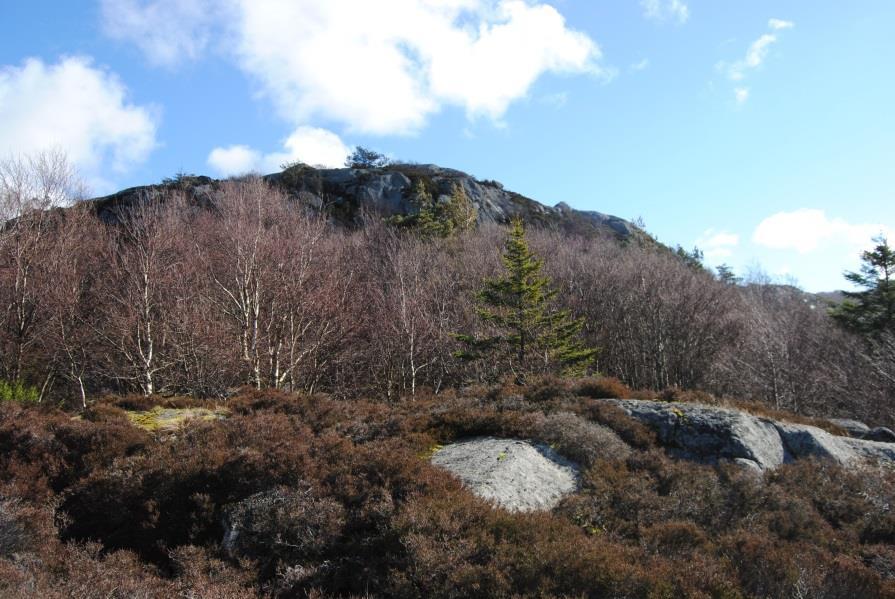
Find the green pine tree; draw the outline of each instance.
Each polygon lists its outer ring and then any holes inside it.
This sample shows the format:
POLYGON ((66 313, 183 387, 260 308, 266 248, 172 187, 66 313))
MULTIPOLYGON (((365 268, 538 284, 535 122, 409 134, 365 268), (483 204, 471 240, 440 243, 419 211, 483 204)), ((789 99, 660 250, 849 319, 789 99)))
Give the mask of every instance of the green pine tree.
POLYGON ((464 232, 474 228, 478 214, 475 206, 466 193, 463 187, 454 183, 451 194, 447 202, 441 206, 441 220, 448 224, 449 229, 448 235, 458 232, 464 232))
POLYGON ((427 238, 447 238, 474 227, 477 219, 477 210, 462 187, 456 183, 447 201, 439 201, 433 195, 423 179, 417 179, 411 190, 409 200, 415 211, 411 214, 392 217, 389 221, 393 224, 411 228, 421 236, 427 238))
POLYGON ((895 250, 889 246, 886 237, 873 238, 876 245, 872 250, 861 253, 862 264, 859 272, 845 272, 845 279, 863 290, 843 292, 846 299, 831 310, 832 317, 848 329, 867 336, 874 336, 886 332, 895 332, 895 250))
POLYGON ((721 282, 730 285, 737 285, 741 282, 741 278, 736 276, 732 268, 726 264, 721 264, 716 267, 716 277, 721 282))
POLYGON ((512 224, 502 258, 507 273, 498 278, 487 280, 478 295, 478 315, 496 332, 493 336, 481 339, 471 335, 457 335, 467 349, 457 353, 458 357, 468 360, 490 358, 503 361, 521 382, 527 373, 556 371, 570 375, 583 374, 593 362, 597 350, 585 346, 580 335, 583 325, 582 320, 572 318, 568 310, 555 310, 553 301, 557 293, 552 287, 549 279, 541 274, 542 262, 529 249, 525 239, 523 222, 517 218, 512 224))

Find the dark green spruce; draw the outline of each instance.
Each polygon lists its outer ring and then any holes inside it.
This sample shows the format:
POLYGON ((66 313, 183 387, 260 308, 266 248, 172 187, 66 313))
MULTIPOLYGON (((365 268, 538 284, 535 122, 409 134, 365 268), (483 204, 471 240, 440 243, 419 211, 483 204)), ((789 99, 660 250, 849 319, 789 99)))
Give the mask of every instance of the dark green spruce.
POLYGON ((543 263, 528 247, 522 220, 513 220, 502 258, 506 272, 500 277, 487 280, 478 295, 477 313, 493 333, 490 337, 479 338, 473 335, 456 335, 466 348, 457 354, 460 358, 469 360, 488 359, 505 362, 518 381, 524 381, 526 375, 532 373, 557 372, 568 375, 582 375, 593 363, 597 350, 586 346, 581 338, 582 320, 573 318, 568 310, 557 309, 554 302, 557 292, 551 285, 550 279, 541 273, 543 263))
POLYGON ((895 250, 889 246, 887 239, 881 236, 874 239, 876 245, 873 249, 862 253, 862 264, 859 272, 845 272, 845 278, 861 290, 844 292, 845 300, 830 311, 835 320, 848 329, 868 337, 875 337, 884 333, 895 333, 895 250))

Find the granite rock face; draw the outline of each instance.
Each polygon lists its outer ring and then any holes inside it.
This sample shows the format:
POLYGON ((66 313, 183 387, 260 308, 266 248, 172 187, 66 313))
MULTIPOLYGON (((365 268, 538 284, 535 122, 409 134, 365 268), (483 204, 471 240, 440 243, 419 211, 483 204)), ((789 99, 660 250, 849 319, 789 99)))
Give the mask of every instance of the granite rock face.
POLYGON ((828 421, 842 429, 854 438, 862 438, 870 431, 870 427, 866 424, 858 420, 841 418, 832 418, 828 421))
POLYGON ((778 432, 772 423, 761 420, 739 411, 691 404, 635 400, 606 400, 615 403, 633 417, 654 429, 663 445, 671 448, 682 457, 701 461, 714 462, 721 459, 732 460, 749 460, 763 469, 772 468, 784 463, 785 453, 778 432))
POLYGON ((601 400, 615 404, 631 416, 652 428, 661 442, 673 454, 683 458, 708 463, 726 460, 746 466, 767 470, 797 459, 815 458, 832 460, 842 465, 857 466, 868 463, 895 466, 895 444, 870 440, 835 436, 817 427, 771 420, 733 409, 696 404, 633 400, 601 400))
POLYGON ((866 432, 861 438, 865 440, 889 443, 895 443, 895 432, 888 428, 884 427, 876 427, 866 432))
MULTIPOLYGON (((521 217, 526 223, 555 229, 567 233, 608 236, 625 240, 632 238, 646 240, 649 236, 626 220, 599 212, 575 210, 562 201, 551 207, 506 189, 498 182, 478 179, 463 172, 434 165, 396 164, 385 167, 365 169, 355 168, 326 169, 301 165, 263 177, 270 183, 278 186, 299 203, 316 210, 325 210, 337 223, 354 226, 362 224, 366 214, 373 213, 385 216, 412 214, 411 191, 416 182, 423 181, 429 189, 434 189, 437 201, 447 201, 454 187, 461 187, 477 210, 478 224, 507 223, 514 217, 521 217)), ((139 202, 156 201, 172 188, 184 194, 194 206, 212 206, 223 182, 203 176, 183 176, 176 181, 127 189, 112 195, 92 200, 99 216, 106 222, 116 222, 122 210, 139 202)))
POLYGON ((438 450, 431 459, 432 463, 455 474, 471 492, 511 511, 525 511, 546 510, 555 507, 564 496, 575 491, 578 486, 578 466, 562 457, 545 445, 536 445, 524 440, 484 437, 464 440, 446 446, 438 450))

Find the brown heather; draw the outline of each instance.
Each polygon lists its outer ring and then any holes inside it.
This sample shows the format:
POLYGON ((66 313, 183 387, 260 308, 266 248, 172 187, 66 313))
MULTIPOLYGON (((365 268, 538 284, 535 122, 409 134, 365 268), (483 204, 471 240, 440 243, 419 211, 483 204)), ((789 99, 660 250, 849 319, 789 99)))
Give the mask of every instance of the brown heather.
MULTIPOLYGON (((129 399, 113 397, 94 403, 82 420, 58 410, 3 404, 0 414, 0 596, 362 597, 552 596, 621 597, 895 597, 895 520, 888 509, 895 501, 895 475, 883 472, 868 476, 824 462, 805 461, 781 467, 761 480, 731 465, 708 466, 673 460, 656 447, 650 434, 615 408, 575 393, 583 382, 569 381, 570 390, 539 403, 504 394, 500 387, 390 404, 250 389, 224 402, 232 415, 226 420, 188 423, 177 431, 148 434, 130 425, 122 415, 129 399), (582 488, 551 513, 514 514, 490 507, 425 459, 435 444, 484 433, 552 443, 560 453, 583 463, 582 488), (229 549, 223 544, 226 518, 240 518, 247 535, 229 549), (253 501, 272 495, 277 501, 253 501)), ((178 399, 150 398, 138 407, 178 403, 178 399)))

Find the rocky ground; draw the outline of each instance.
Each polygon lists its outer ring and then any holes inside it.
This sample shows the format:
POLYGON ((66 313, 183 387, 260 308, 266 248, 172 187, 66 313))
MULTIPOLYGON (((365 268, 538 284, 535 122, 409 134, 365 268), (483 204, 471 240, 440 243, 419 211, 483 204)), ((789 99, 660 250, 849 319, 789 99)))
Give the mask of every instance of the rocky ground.
POLYGON ((861 438, 834 435, 815 426, 778 421, 753 415, 739 410, 696 404, 633 400, 605 400, 621 408, 631 416, 654 429, 661 443, 674 455, 708 463, 729 460, 763 471, 802 458, 820 458, 833 460, 841 465, 880 464, 895 466, 895 443, 873 440, 890 438, 888 429, 871 429, 862 423, 855 423, 852 429, 853 435, 865 430, 861 438))
POLYGON ((562 457, 546 445, 520 440, 485 437, 451 444, 436 451, 432 458, 432 463, 453 473, 476 495, 492 501, 500 507, 513 511, 529 511, 554 508, 565 495, 574 491, 578 485, 578 466, 562 457))

